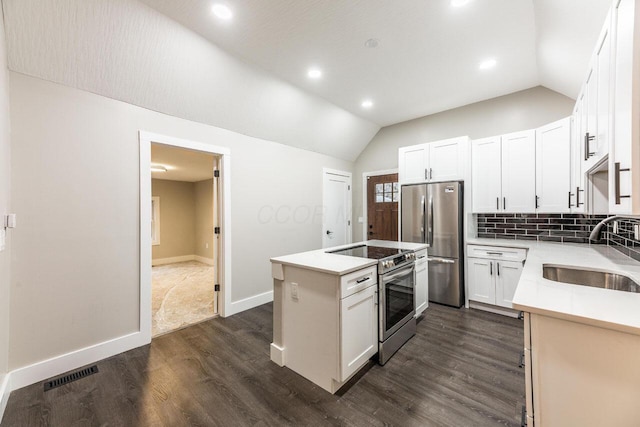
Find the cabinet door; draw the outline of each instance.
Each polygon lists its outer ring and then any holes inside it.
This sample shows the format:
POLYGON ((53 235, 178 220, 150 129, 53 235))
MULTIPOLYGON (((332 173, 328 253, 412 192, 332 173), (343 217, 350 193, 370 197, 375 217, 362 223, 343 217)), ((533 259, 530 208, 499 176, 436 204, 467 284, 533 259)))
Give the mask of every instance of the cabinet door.
POLYGON ((374 355, 378 352, 377 295, 377 285, 374 285, 341 300, 340 369, 340 381, 344 381, 361 367, 374 355))
POLYGON ((632 214, 632 197, 620 197, 622 196, 633 196, 631 175, 632 163, 632 141, 634 137, 633 124, 633 88, 634 32, 635 0, 622 0, 613 10, 614 18, 612 22, 616 24, 615 39, 615 51, 613 58, 615 64, 614 89, 614 116, 611 151, 609 155, 609 213, 622 214, 632 214), (616 173, 616 165, 621 172, 616 173))
POLYGON ((595 158, 600 159, 608 153, 610 140, 610 123, 613 117, 611 102, 612 87, 611 58, 610 16, 610 15, 610 13, 607 18, 599 40, 596 51, 596 63, 597 71, 596 75, 597 79, 596 123, 597 129, 596 138, 591 150, 596 152, 595 158))
POLYGON ((399 150, 399 181, 403 183, 418 182, 425 182, 428 178, 428 146, 424 144, 407 147, 401 147, 399 150))
POLYGON ((472 181, 473 209, 473 213, 492 213, 500 211, 502 205, 501 200, 501 168, 500 164, 501 156, 501 139, 498 135, 497 137, 487 138, 472 141, 472 181))
POLYGON ((571 118, 567 118, 537 129, 535 142, 536 148, 536 194, 538 198, 537 211, 545 213, 570 213, 571 196, 571 172, 570 168, 571 160, 571 118))
POLYGON ((502 136, 501 150, 502 154, 502 207, 505 212, 516 213, 528 213, 535 212, 535 170, 535 129, 502 136))
POLYGON ((416 254, 417 258, 416 265, 416 317, 420 315, 428 306, 428 273, 426 257, 426 251, 422 254, 416 254))
POLYGON ((465 148, 464 143, 467 142, 467 138, 454 138, 452 139, 429 143, 429 157, 428 161, 429 173, 429 181, 444 181, 464 179, 463 172, 464 160, 463 162, 465 148))
POLYGON ((597 138, 597 69, 592 62, 588 71, 586 82, 583 89, 583 110, 582 119, 584 132, 582 136, 584 138, 582 158, 583 159, 582 170, 586 172, 596 163, 597 147, 596 136, 597 138))
POLYGON ((468 258, 468 278, 469 282, 468 286, 470 295, 469 298, 471 300, 489 304, 495 304, 495 286, 493 261, 479 258, 468 258))
POLYGON ((496 305, 509 308, 512 308, 512 302, 521 274, 523 267, 522 262, 506 261, 495 261, 495 279, 496 305))
POLYGON ((572 180, 571 185, 571 213, 586 213, 585 194, 585 188, 583 164, 584 148, 584 136, 585 132, 584 125, 584 96, 582 92, 578 97, 574 109, 572 127, 573 125, 571 138, 572 142, 571 149, 571 176, 572 180))

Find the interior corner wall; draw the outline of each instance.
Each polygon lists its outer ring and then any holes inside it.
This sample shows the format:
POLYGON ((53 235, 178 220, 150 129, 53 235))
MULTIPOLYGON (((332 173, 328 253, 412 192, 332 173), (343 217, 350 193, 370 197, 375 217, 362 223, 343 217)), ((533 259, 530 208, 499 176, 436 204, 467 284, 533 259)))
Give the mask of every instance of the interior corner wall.
POLYGON ((160 245, 152 245, 152 260, 194 255, 196 238, 195 232, 196 228, 196 208, 195 183, 157 179, 152 179, 152 196, 160 198, 160 245))
POLYGON ((139 130, 228 148, 230 153, 231 252, 223 255, 231 258, 232 302, 249 299, 273 290, 270 257, 316 249, 322 246, 322 218, 316 213, 322 210, 322 167, 353 172, 353 163, 313 152, 166 115, 102 96, 17 73, 10 72, 12 191, 12 209, 20 218, 19 227, 13 230, 9 369, 12 370, 139 331, 140 283, 139 130))
MULTIPOLYGON (((554 91, 540 86, 533 88, 408 121, 382 128, 356 160, 353 184, 353 213, 354 220, 363 215, 362 173, 373 171, 398 168, 398 148, 418 144, 466 135, 473 139, 486 137, 539 127, 554 121, 571 115, 575 101, 554 91)), ((363 240, 362 224, 355 220, 354 241, 363 240)))
POLYGON ((213 218, 214 210, 213 187, 214 183, 212 179, 195 182, 195 190, 195 255, 210 260, 214 259, 214 227, 213 218))
MULTIPOLYGON (((7 67, 7 55, 5 41, 4 23, 0 15, 0 222, 4 221, 4 215, 10 212, 10 187, 11 179, 9 101, 9 73, 7 67)), ((9 346, 10 298, 10 262, 12 245, 11 240, 12 230, 7 230, 7 235, 5 249, 0 252, 0 406, 2 399, 2 386, 4 377, 8 371, 9 346)), ((0 419, 2 415, 2 408, 0 407, 0 419)))

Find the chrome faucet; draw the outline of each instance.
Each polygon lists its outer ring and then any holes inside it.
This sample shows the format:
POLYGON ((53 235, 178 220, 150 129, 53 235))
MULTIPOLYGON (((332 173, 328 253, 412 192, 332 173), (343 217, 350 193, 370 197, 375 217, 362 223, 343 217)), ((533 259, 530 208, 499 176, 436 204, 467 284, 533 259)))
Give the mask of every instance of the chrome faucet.
POLYGON ((596 243, 600 242, 601 238, 602 228, 607 224, 612 221, 620 220, 625 219, 633 219, 640 220, 640 216, 636 215, 615 215, 606 218, 598 223, 594 228, 591 233, 589 238, 590 242, 596 243))

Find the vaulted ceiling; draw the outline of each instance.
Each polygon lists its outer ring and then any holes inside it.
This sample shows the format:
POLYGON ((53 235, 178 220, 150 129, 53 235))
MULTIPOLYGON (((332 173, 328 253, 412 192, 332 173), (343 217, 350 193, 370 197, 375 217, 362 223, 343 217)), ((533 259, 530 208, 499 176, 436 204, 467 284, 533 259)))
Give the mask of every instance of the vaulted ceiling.
POLYGON ((235 16, 229 21, 216 20, 211 11, 213 0, 141 0, 146 4, 188 27, 229 52, 308 92, 315 94, 346 110, 383 126, 430 114, 540 85, 573 98, 577 97, 593 49, 611 1, 605 0, 471 0, 461 7, 453 7, 450 0, 223 0, 235 16), (479 70, 479 62, 493 57, 497 63, 492 70, 479 70), (307 77, 309 67, 317 67, 324 73, 320 79, 312 80, 307 77), (363 109, 360 102, 368 98, 375 104, 369 109, 363 109), (374 48, 364 46, 370 38, 379 44, 374 48))

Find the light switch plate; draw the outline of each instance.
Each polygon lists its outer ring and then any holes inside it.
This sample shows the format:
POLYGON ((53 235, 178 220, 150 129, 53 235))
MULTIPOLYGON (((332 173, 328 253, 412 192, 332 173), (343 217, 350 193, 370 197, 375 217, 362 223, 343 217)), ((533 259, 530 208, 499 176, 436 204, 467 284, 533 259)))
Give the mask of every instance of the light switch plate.
POLYGON ((640 241, 640 224, 634 224, 634 238, 636 241, 640 241))
POLYGON ((292 299, 297 301, 298 299, 298 284, 293 282, 291 284, 291 295, 292 299))
POLYGON ((612 233, 614 234, 618 234, 618 221, 613 221, 613 228, 612 233))

